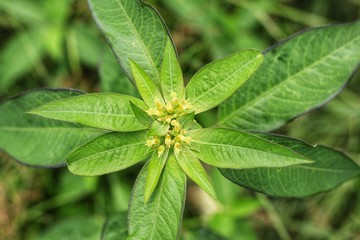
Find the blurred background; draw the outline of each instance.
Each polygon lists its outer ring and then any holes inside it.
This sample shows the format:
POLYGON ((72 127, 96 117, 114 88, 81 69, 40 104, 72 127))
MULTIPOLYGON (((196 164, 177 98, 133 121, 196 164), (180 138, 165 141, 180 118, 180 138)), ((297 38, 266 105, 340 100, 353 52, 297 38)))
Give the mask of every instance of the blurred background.
MULTIPOLYGON (((62 88, 75 88, 90 92, 109 91, 137 95, 136 91, 123 74, 111 52, 92 19, 85 0, 0 0, 0 101, 30 89, 43 87, 62 88)), ((263 50, 292 34, 307 28, 321 25, 355 21, 360 19, 360 0, 148 0, 158 10, 166 23, 177 47, 186 81, 203 65, 243 48, 255 48, 263 50)), ((189 184, 183 227, 182 239, 228 239, 241 240, 264 239, 335 239, 360 239, 360 179, 352 180, 329 192, 305 199, 288 199, 270 198, 236 186, 222 177, 217 170, 209 169, 221 202, 215 202, 194 185, 189 184)), ((70 239, 84 239, 79 237, 85 233, 88 239, 96 239, 106 216, 126 211, 132 185, 141 166, 137 165, 127 170, 100 177, 85 178, 71 175, 66 169, 42 169, 25 167, 12 160, 7 154, 0 151, 0 240, 37 239, 60 239, 60 234, 66 232, 70 239)), ((343 92, 327 105, 292 122, 276 132, 303 139, 312 144, 323 144, 344 151, 360 165, 360 72, 357 71, 343 92)), ((214 123, 213 112, 203 113, 199 120, 206 127, 214 123)))

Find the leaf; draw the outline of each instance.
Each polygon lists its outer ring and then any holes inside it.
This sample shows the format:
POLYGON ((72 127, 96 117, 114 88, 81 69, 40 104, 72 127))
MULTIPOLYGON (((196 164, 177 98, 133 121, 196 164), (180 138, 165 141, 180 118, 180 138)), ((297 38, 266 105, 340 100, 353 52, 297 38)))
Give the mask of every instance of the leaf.
POLYGON ((101 0, 88 0, 89 5, 93 16, 97 24, 109 43, 121 66, 129 78, 132 79, 131 75, 129 58, 139 64, 151 78, 160 83, 159 71, 168 34, 166 27, 158 13, 149 5, 139 0, 109 0, 105 2, 101 0))
POLYGON ((25 113, 30 109, 34 108, 51 101, 77 96, 82 94, 82 92, 68 89, 43 89, 21 94, 0 104, 0 148, 22 163, 33 166, 54 167, 65 164, 67 155, 71 150, 93 138, 105 133, 103 131, 91 128, 83 127, 76 124, 47 119, 25 113))
POLYGON ((143 69, 141 69, 139 65, 132 61, 130 61, 131 70, 136 83, 137 88, 141 96, 147 105, 152 108, 156 108, 156 104, 155 100, 157 99, 159 101, 163 103, 163 99, 158 86, 155 84, 143 69))
POLYGON ((54 224, 40 236, 37 238, 38 240, 61 239, 67 239, 90 240, 99 240, 101 233, 101 227, 103 220, 100 218, 92 218, 88 216, 81 217, 76 217, 67 219, 57 222, 54 224))
POLYGON ((276 129, 299 115, 323 104, 335 96, 341 89, 360 63, 360 21, 352 24, 322 27, 305 31, 294 36, 268 50, 265 55, 265 61, 259 69, 246 84, 241 87, 230 99, 219 107, 219 125, 234 128, 266 131, 276 129))
POLYGON ((103 227, 102 233, 101 236, 101 240, 124 240, 126 239, 128 235, 127 218, 127 214, 124 212, 119 212, 121 213, 112 214, 106 221, 103 227))
POLYGON ((229 129, 213 128, 205 128, 207 129, 193 130, 188 132, 188 136, 192 137, 192 144, 201 151, 197 154, 201 160, 210 165, 221 168, 232 168, 239 169, 246 168, 269 167, 281 167, 305 163, 312 163, 308 159, 283 146, 271 142, 247 132, 243 132, 229 129))
POLYGON ((92 140, 76 149, 69 154, 67 161, 69 169, 73 174, 87 176, 95 176, 117 171, 127 168, 145 159, 146 155, 145 153, 148 148, 145 144, 147 138, 145 131, 138 131, 136 132, 111 132, 92 140))
POLYGON ((79 123, 92 127, 116 131, 134 131, 144 129, 146 128, 135 116, 130 105, 130 100, 140 106, 146 107, 140 99, 125 95, 113 93, 94 93, 51 102, 30 111, 29 113, 38 115, 43 117, 65 121, 79 123))
POLYGON ((145 180, 148 170, 149 164, 147 163, 140 172, 134 186, 130 202, 128 219, 129 229, 129 239, 143 240, 156 239, 165 239, 170 240, 178 238, 181 225, 186 191, 186 176, 176 161, 175 157, 171 154, 168 160, 159 182, 147 204, 144 204, 144 196, 145 180))
POLYGON ((170 124, 163 124, 157 121, 154 121, 150 127, 148 134, 148 136, 165 136, 167 133, 170 127, 170 124))
POLYGON ((257 50, 248 49, 238 52, 227 57, 213 62, 200 69, 191 79, 185 89, 186 97, 192 104, 197 114, 215 107, 231 96, 256 70, 262 62, 263 58, 262 54, 257 50))
POLYGON ((200 162, 197 158, 195 154, 190 151, 187 147, 182 147, 182 148, 178 154, 175 153, 178 162, 182 169, 189 177, 191 179, 197 184, 206 192, 212 197, 216 200, 216 194, 213 186, 204 168, 200 162))
POLYGON ((302 141, 287 137, 277 135, 261 133, 252 133, 257 136, 281 146, 284 146, 314 161, 312 165, 297 165, 279 168, 271 168, 267 167, 263 168, 247 169, 236 170, 234 169, 219 169, 222 174, 227 178, 237 184, 272 196, 291 197, 306 197, 321 192, 329 190, 333 188, 347 180, 360 175, 360 168, 348 157, 344 154, 340 152, 324 146, 312 146, 302 141))
POLYGON ((194 123, 194 120, 195 114, 196 113, 193 112, 180 116, 178 120, 180 124, 180 128, 186 130, 191 127, 194 123))
POLYGON ((161 86, 162 92, 167 103, 172 101, 171 93, 177 93, 179 98, 182 98, 184 90, 184 85, 182 71, 179 63, 177 57, 173 44, 170 38, 168 38, 165 49, 164 54, 163 61, 161 67, 161 86))
POLYGON ((130 104, 133 112, 136 118, 145 126, 150 126, 153 121, 153 119, 145 112, 140 108, 130 101, 130 104))
POLYGON ((157 152, 154 152, 152 157, 149 162, 148 171, 146 179, 146 181, 144 193, 144 204, 146 204, 158 183, 161 174, 167 160, 169 153, 169 149, 166 149, 164 153, 159 158, 157 152))

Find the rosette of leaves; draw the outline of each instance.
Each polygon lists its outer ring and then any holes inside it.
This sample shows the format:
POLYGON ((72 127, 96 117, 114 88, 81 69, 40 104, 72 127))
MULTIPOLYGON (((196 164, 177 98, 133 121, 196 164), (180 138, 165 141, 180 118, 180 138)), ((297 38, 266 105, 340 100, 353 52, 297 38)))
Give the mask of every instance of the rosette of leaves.
POLYGON ((119 238, 140 239, 178 239, 185 200, 187 176, 215 199, 217 195, 201 162, 218 168, 224 176, 239 185, 274 196, 302 197, 328 190, 351 178, 359 175, 359 167, 343 153, 323 146, 312 146, 299 140, 258 131, 269 131, 277 128, 293 118, 322 104, 337 94, 360 63, 360 23, 319 28, 296 35, 262 53, 252 49, 243 50, 209 64, 200 69, 185 86, 175 49, 165 26, 157 12, 150 6, 141 1, 129 0, 89 0, 90 7, 98 26, 108 41, 124 72, 136 87, 142 99, 122 94, 112 93, 85 94, 72 90, 42 90, 31 92, 6 101, 0 107, 3 117, 0 121, 0 146, 20 161, 30 165, 55 166, 63 164, 66 158, 68 168, 74 175, 95 176, 125 169, 144 160, 144 165, 135 182, 128 212, 128 225, 105 227, 103 233, 105 237, 120 229, 128 228, 127 232, 122 230, 119 238), (219 106, 219 122, 214 128, 202 128, 194 119, 196 114, 209 110, 219 106))

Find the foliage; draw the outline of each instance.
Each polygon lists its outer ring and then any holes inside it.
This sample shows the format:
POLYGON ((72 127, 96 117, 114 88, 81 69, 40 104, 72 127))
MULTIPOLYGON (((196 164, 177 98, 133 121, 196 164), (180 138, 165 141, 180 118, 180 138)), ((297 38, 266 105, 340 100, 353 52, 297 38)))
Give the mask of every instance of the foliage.
MULTIPOLYGON (((113 70, 108 66, 116 67, 114 59, 106 50, 102 58, 97 53, 87 61, 96 64, 95 58, 103 59, 100 68, 103 89, 124 94, 111 93, 84 94, 73 90, 40 90, 27 93, 6 101, 0 106, 0 110, 5 117, 0 122, 0 130, 4 138, 0 138, 0 146, 8 153, 24 163, 37 166, 60 166, 67 160, 68 170, 77 175, 96 176, 124 169, 148 159, 136 179, 128 210, 129 226, 124 226, 123 213, 117 218, 111 217, 103 227, 102 238, 129 235, 128 239, 175 239, 179 238, 190 239, 198 237, 208 238, 235 237, 234 230, 218 227, 220 221, 233 221, 242 216, 217 209, 218 215, 209 222, 210 232, 198 230, 180 233, 186 190, 186 175, 212 197, 236 210, 234 203, 225 202, 218 186, 222 179, 217 175, 211 174, 211 179, 199 160, 218 168, 224 176, 239 185, 274 196, 303 197, 331 189, 345 181, 359 175, 360 169, 349 157, 331 148, 311 145, 296 139, 252 130, 270 131, 278 128, 294 118, 323 104, 338 94, 358 66, 360 59, 360 23, 322 27, 299 33, 276 45, 263 53, 253 49, 243 50, 217 60, 203 67, 186 83, 187 73, 183 75, 172 40, 165 25, 157 12, 149 5, 140 1, 114 0, 105 3, 95 0, 90 0, 89 4, 96 22, 108 41, 123 71, 113 70), (218 105, 218 121, 211 128, 203 128, 195 120, 211 114, 218 105), (136 91, 130 83, 114 79, 124 79, 126 75, 138 89, 136 91), (141 96, 142 100, 123 94, 141 96)), ((273 212, 266 199, 259 197, 261 203, 268 212, 273 212)), ((5 81, 4 89, 21 75, 13 75, 5 81)), ((274 225, 282 238, 288 238, 281 225, 274 225)), ((86 54, 80 53, 73 61, 72 69, 79 67, 76 58, 83 55, 86 63, 86 54)), ((62 232, 55 227, 45 238, 62 232)), ((98 234, 95 227, 87 232, 73 234, 98 234)), ((30 58, 28 62, 39 64, 40 58, 30 58)), ((26 67, 16 72, 22 74, 31 68, 26 67)), ((244 7, 251 9, 252 5, 244 0, 244 7)), ((116 210, 125 210, 124 205, 119 205, 116 210)), ((240 228, 246 233, 250 227, 240 228)), ((59 229, 70 226, 59 224, 59 229)), ((187 223, 184 218, 184 226, 189 229, 187 223)), ((46 46, 39 41, 40 48, 46 46)), ((12 57, 11 52, 3 55, 12 57)))

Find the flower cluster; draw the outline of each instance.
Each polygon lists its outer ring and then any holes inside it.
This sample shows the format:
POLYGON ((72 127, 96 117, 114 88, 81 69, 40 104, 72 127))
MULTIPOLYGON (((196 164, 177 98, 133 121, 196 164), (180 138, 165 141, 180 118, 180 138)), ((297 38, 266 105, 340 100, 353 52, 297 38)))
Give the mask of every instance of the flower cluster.
POLYGON ((180 101, 177 95, 174 91, 171 95, 172 100, 171 102, 163 103, 158 99, 153 100, 155 101, 156 108, 150 108, 146 113, 160 123, 168 126, 167 133, 163 136, 150 136, 147 141, 146 145, 151 148, 157 148, 159 158, 163 154, 167 147, 169 150, 172 146, 174 148, 174 152, 177 153, 179 152, 183 144, 187 145, 191 143, 191 137, 186 136, 187 130, 183 129, 178 118, 192 111, 192 107, 189 101, 184 99, 180 101))

